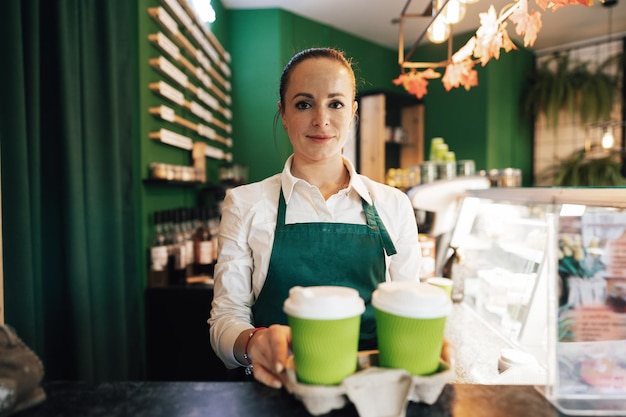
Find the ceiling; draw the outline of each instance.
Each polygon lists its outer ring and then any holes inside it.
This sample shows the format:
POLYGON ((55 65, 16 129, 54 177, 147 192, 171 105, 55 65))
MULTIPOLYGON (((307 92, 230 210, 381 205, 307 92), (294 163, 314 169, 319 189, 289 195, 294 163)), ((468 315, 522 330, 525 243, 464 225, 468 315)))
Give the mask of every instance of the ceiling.
MULTIPOLYGON (((408 0, 221 0, 226 9, 249 9, 280 8, 349 33, 377 44, 397 50, 398 44, 398 24, 392 22, 400 16, 408 0)), ((533 49, 539 53, 573 46, 589 41, 593 42, 609 36, 613 38, 626 35, 626 0, 622 0, 610 7, 604 6, 599 0, 595 0, 594 6, 569 5, 555 11, 543 11, 531 0, 528 7, 542 12, 542 28, 539 33, 533 49)), ((493 3, 496 13, 514 0, 481 0, 477 3, 468 5, 466 15, 462 22, 454 26, 454 33, 475 32, 479 25, 479 14, 487 11, 493 3)), ((426 18, 410 18, 405 21, 405 44, 407 48, 413 45, 430 20, 426 18)), ((409 6, 406 13, 423 13, 431 0, 409 0, 409 6)), ((513 40, 521 40, 515 33, 514 25, 509 23, 509 35, 513 40)))

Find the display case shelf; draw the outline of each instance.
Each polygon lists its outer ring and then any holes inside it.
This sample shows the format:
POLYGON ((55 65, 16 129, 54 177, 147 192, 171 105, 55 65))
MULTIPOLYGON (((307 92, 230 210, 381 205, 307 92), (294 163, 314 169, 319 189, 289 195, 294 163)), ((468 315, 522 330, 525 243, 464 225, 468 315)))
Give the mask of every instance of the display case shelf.
POLYGON ((534 263, 538 265, 542 262, 545 256, 545 252, 544 250, 529 248, 521 244, 501 243, 499 245, 502 250, 509 253, 534 263))

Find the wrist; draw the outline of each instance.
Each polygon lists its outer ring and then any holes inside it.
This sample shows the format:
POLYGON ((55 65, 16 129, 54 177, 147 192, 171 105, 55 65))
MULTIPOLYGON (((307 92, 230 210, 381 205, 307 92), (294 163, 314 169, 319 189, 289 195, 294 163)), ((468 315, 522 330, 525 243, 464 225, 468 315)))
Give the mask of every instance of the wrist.
POLYGON ((259 331, 267 329, 266 327, 258 327, 250 330, 246 339, 243 352, 243 357, 246 362, 246 374, 251 374, 252 370, 252 359, 250 355, 250 345, 253 338, 259 331))

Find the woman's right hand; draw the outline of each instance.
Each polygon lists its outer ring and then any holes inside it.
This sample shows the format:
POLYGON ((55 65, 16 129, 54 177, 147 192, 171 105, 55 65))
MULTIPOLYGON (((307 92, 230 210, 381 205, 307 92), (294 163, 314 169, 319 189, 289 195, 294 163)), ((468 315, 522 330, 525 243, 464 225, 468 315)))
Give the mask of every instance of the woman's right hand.
POLYGON ((281 388, 287 381, 286 365, 291 343, 291 330, 288 326, 282 325, 272 325, 269 328, 257 331, 248 344, 248 355, 253 365, 253 375, 255 379, 268 386, 275 388, 281 388))

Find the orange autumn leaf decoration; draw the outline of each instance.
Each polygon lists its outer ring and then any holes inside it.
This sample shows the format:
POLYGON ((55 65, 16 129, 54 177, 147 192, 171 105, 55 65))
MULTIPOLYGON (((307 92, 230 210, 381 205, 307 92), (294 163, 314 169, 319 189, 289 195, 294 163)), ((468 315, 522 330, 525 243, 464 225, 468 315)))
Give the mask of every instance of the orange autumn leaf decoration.
MULTIPOLYGON (((524 48, 533 46, 542 27, 541 12, 534 10, 529 10, 528 0, 517 0, 511 5, 505 6, 498 16, 492 4, 486 13, 480 13, 480 26, 473 37, 460 49, 445 62, 433 63, 431 67, 421 71, 412 70, 402 74, 392 81, 396 85, 403 85, 406 91, 420 99, 427 95, 428 80, 441 77, 434 69, 445 68, 442 83, 446 91, 463 86, 467 90, 478 85, 478 75, 474 67, 478 61, 484 67, 492 58, 499 59, 501 50, 508 52, 517 48, 510 38, 507 29, 507 20, 511 21, 515 26, 516 35, 523 36, 524 48)), ((536 5, 543 10, 552 9, 553 13, 557 9, 570 5, 581 5, 587 7, 593 5, 593 0, 535 0, 536 5)))
POLYGON ((444 76, 442 80, 445 90, 449 91, 453 88, 457 88, 462 85, 467 90, 478 85, 478 76, 477 71, 473 69, 475 64, 471 57, 475 46, 476 38, 472 37, 469 42, 453 55, 451 63, 447 65, 444 76))
POLYGON ((487 13, 479 13, 481 25, 476 33, 476 44, 474 48, 474 56, 479 59, 483 67, 492 58, 499 59, 501 49, 504 48, 506 52, 517 48, 510 39, 506 27, 506 23, 499 23, 493 5, 489 9, 487 13))
POLYGON ((394 85, 398 85, 402 84, 407 91, 420 99, 427 93, 428 80, 441 77, 442 76, 431 68, 424 71, 418 72, 413 71, 408 73, 403 73, 397 78, 393 80, 394 85))
POLYGON ((444 76, 442 80, 445 90, 449 91, 453 88, 457 88, 462 86, 467 90, 478 85, 478 76, 477 71, 473 69, 475 63, 468 59, 459 63, 448 64, 444 76))
POLYGON ((528 13, 528 1, 521 1, 519 7, 514 10, 509 18, 516 26, 516 34, 524 36, 524 47, 532 47, 542 26, 541 17, 541 13, 535 10, 528 13))
POLYGON ((543 10, 547 10, 547 9, 551 8, 553 12, 567 5, 582 5, 587 7, 593 5, 593 0, 536 0, 536 4, 543 10))

